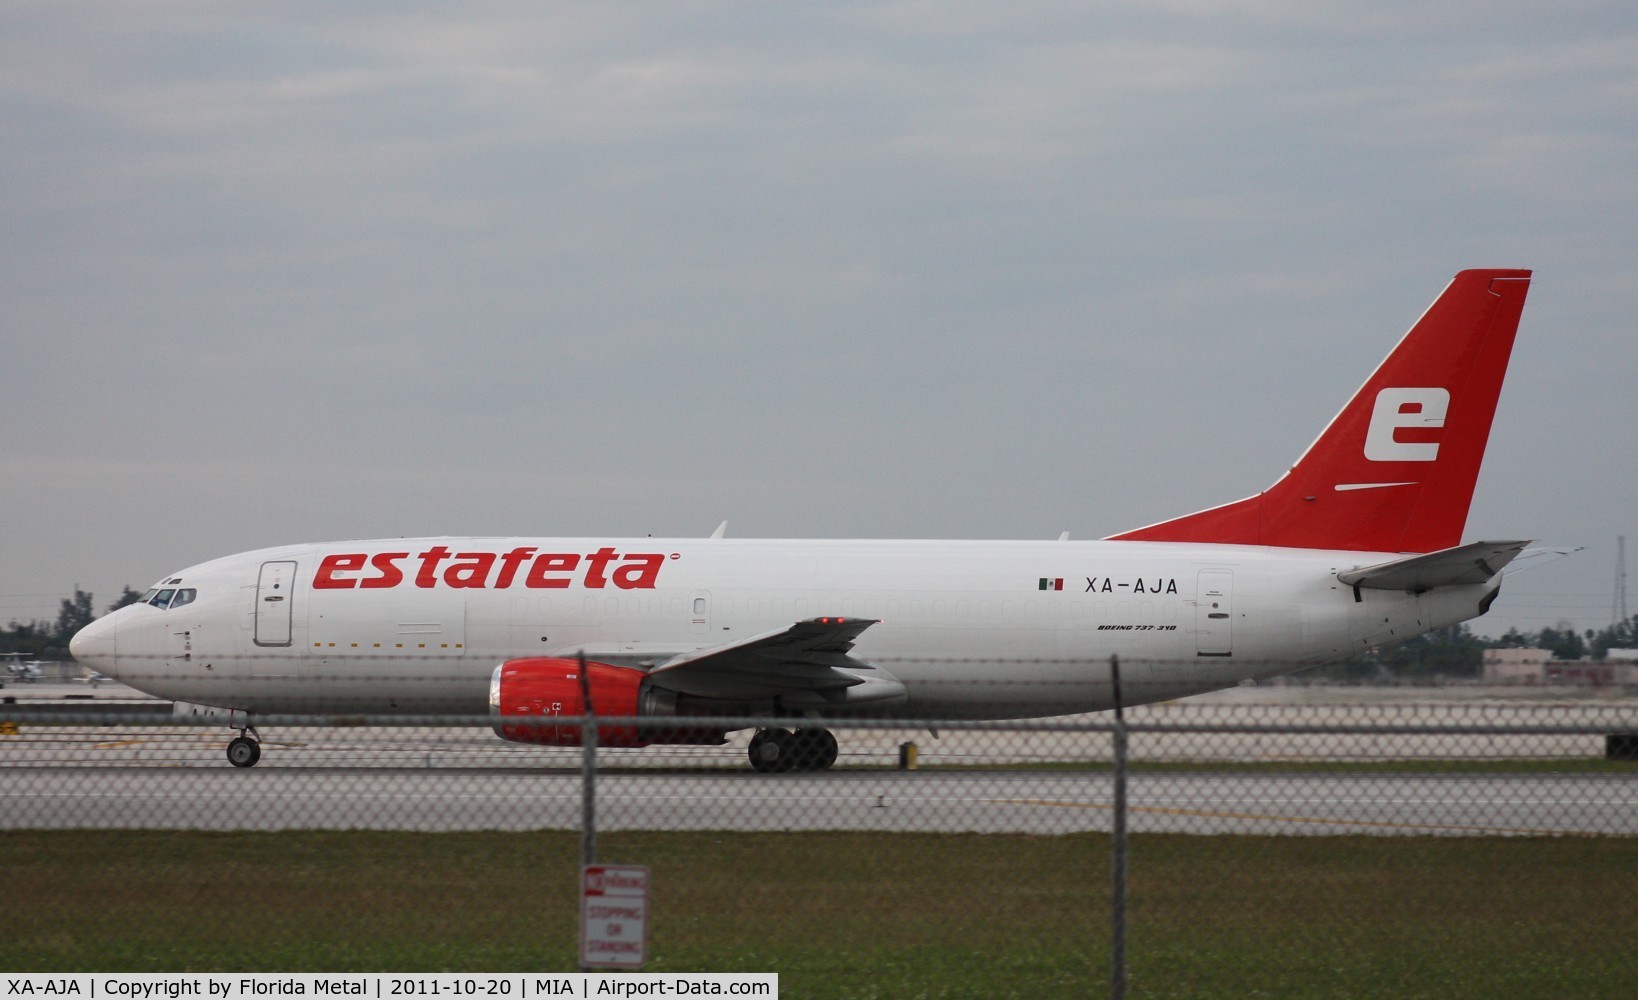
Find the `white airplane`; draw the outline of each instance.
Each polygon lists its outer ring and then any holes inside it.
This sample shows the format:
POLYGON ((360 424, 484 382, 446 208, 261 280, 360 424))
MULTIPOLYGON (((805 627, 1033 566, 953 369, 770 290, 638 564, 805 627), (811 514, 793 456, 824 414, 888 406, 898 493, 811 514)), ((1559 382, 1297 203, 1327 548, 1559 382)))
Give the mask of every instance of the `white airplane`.
POLYGON ((7 672, 13 680, 24 683, 37 682, 42 676, 42 669, 45 661, 36 660, 22 661, 23 653, 15 652, 2 655, 12 658, 7 665, 7 672))
POLYGON ((583 715, 579 653, 597 715, 641 718, 645 725, 599 726, 599 745, 722 744, 731 726, 690 724, 701 717, 788 718, 790 726, 759 729, 748 750, 757 771, 825 769, 837 758, 826 718, 866 716, 910 720, 1053 717, 1114 707, 1110 657, 1121 657, 1123 704, 1174 698, 1312 666, 1480 616, 1498 596, 1503 568, 1529 544, 1518 540, 1460 542, 1529 281, 1529 270, 1463 270, 1284 477, 1256 496, 1095 541, 765 540, 622 538, 428 538, 290 545, 216 559, 166 576, 142 600, 87 625, 70 644, 79 662, 155 696, 215 709, 238 734, 226 751, 234 766, 252 766, 261 756, 253 721, 265 713, 491 714, 496 734, 509 741, 580 746, 579 727, 552 719, 583 715))

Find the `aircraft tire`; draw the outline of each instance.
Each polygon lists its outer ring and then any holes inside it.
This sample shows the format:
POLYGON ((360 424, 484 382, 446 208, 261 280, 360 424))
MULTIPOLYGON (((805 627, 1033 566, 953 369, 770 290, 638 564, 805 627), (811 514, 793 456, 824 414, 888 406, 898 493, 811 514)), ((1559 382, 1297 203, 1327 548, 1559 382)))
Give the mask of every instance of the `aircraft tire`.
POLYGON ((821 746, 822 750, 817 770, 829 770, 835 763, 839 754, 839 748, 837 740, 829 730, 821 730, 821 746))
POLYGON ((226 755, 229 762, 236 767, 246 768, 254 766, 260 760, 261 752, 259 742, 248 737, 240 736, 233 739, 227 746, 226 755))
POLYGON ((773 773, 791 770, 795 762, 794 746, 796 737, 791 731, 779 728, 770 728, 757 731, 748 745, 748 756, 754 769, 762 773, 773 773))
POLYGON ((800 771, 820 771, 828 769, 834 764, 838 754, 838 745, 834 736, 828 729, 814 727, 797 730, 794 734, 792 750, 794 769, 800 771))

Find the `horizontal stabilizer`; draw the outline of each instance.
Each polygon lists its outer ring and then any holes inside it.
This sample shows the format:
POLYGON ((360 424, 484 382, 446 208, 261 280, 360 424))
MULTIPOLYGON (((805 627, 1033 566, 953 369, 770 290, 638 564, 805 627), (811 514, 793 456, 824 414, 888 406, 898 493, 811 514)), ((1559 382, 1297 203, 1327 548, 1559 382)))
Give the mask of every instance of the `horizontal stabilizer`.
POLYGON ((1338 579, 1345 584, 1368 589, 1422 592, 1441 586, 1483 584, 1492 578, 1522 552, 1530 542, 1526 541, 1488 541, 1472 543, 1425 554, 1410 556, 1367 567, 1338 572, 1338 579))
POLYGON ((1585 547, 1542 547, 1526 549, 1508 565, 1505 571, 1509 574, 1538 567, 1578 552, 1583 551, 1585 547))

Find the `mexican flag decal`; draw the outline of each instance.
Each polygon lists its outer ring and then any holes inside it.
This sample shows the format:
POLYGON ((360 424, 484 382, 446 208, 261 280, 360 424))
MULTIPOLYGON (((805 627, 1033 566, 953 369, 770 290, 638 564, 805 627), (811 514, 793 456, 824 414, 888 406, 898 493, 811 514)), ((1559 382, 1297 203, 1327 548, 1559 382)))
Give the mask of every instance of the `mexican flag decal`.
POLYGON ((1064 584, 1063 578, 1040 578, 1039 581, 1038 589, 1042 591, 1062 591, 1064 584))

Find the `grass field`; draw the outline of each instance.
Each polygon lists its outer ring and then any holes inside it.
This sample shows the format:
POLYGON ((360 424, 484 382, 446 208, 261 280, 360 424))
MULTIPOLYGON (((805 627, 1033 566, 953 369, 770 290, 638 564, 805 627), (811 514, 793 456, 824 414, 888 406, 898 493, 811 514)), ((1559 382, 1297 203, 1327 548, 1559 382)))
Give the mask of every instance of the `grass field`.
MULTIPOLYGON (((1144 835, 1132 839, 1128 982, 1133 997, 1628 997, 1638 979, 1631 934, 1638 925, 1638 839, 1275 838, 1144 835)), ((578 836, 571 833, 186 833, 135 831, 0 832, 0 964, 6 971, 572 971, 576 961, 578 836)), ((599 839, 603 860, 649 865, 654 885, 649 971, 775 971, 787 997, 1100 996, 1108 990, 1109 839, 1101 834, 1053 837, 877 834, 624 833, 599 839)))
MULTIPOLYGON (((1638 776, 1638 761, 1597 758, 1528 757, 1506 757, 1483 759, 1459 758, 1433 759, 1310 760, 1237 761, 1219 760, 1132 761, 1129 771, 1135 774, 1153 773, 1272 774, 1455 774, 1459 775, 1576 774, 1606 774, 1638 776)), ((1113 773, 1113 763, 1077 761, 1011 763, 1007 764, 922 764, 920 771, 1082 771, 1090 773, 1113 773)))

